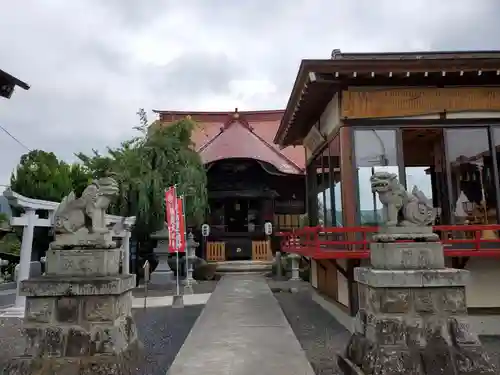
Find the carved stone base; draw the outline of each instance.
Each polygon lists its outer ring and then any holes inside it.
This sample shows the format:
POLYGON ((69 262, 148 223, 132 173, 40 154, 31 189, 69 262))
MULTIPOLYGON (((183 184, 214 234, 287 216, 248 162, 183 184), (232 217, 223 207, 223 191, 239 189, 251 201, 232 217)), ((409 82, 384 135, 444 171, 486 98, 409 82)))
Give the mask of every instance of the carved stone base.
POLYGON ((137 339, 124 351, 117 354, 106 356, 81 357, 67 358, 48 357, 42 358, 16 358, 11 360, 3 370, 2 375, 30 375, 34 374, 41 375, 136 375, 138 370, 138 366, 142 361, 144 357, 142 344, 137 339))
POLYGON ((103 249, 97 250, 76 249, 72 250, 50 250, 47 259, 47 264, 51 274, 22 281, 20 291, 22 295, 26 295, 26 306, 23 330, 26 341, 24 354, 20 357, 14 358, 3 372, 3 375, 39 374, 64 375, 116 374, 131 375, 136 373, 137 362, 141 357, 141 345, 138 339, 136 326, 132 317, 132 290, 135 286, 135 275, 123 275, 118 272, 119 249, 103 249))
POLYGON ((437 242, 440 240, 438 235, 434 233, 432 227, 392 226, 387 226, 385 227, 380 227, 378 233, 373 236, 373 241, 378 242, 389 242, 402 241, 431 242, 437 242))
POLYGON ((58 234, 55 241, 50 244, 50 249, 54 250, 81 249, 112 249, 116 248, 116 243, 112 239, 112 235, 110 232, 104 233, 89 233, 85 228, 75 233, 58 234))
POLYGON ((46 275, 50 276, 55 275, 60 276, 70 276, 118 275, 122 253, 121 249, 100 249, 83 249, 61 250, 48 250, 46 256, 46 275))
MULTIPOLYGON (((459 342, 464 336, 457 340, 455 335, 468 335, 468 331, 458 327, 456 322, 450 320, 448 329, 444 334, 435 332, 431 334, 425 346, 391 347, 377 345, 359 333, 355 333, 351 338, 347 348, 345 356, 339 356, 338 365, 345 375, 352 375, 370 374, 379 375, 434 375, 497 374, 496 370, 488 356, 480 344, 471 344, 459 342), (451 342, 446 338, 453 337, 451 342)), ((415 329, 412 325, 402 329, 410 332, 415 329)))
MULTIPOLYGON (((372 268, 362 267, 355 269, 354 277, 358 284, 359 309, 355 321, 355 331, 351 338, 344 355, 338 357, 338 364, 346 375, 372 374, 377 375, 407 375, 435 375, 496 374, 496 370, 482 346, 477 335, 471 331, 468 323, 465 288, 469 275, 468 271, 443 267, 442 245, 439 243, 399 242, 397 243, 375 243, 372 248, 372 268), (393 257, 390 256, 390 251, 394 252, 393 257)), ((423 228, 422 233, 431 229, 423 228)))
POLYGON ((339 357, 339 365, 346 374, 379 374, 384 375, 401 374, 494 374, 496 370, 482 346, 477 335, 469 330, 465 297, 465 275, 469 271, 457 270, 397 271, 365 269, 359 268, 356 273, 358 287, 360 308, 356 318, 355 332, 351 338, 344 355, 339 357), (405 276, 415 281, 410 283, 399 283, 405 276), (420 285, 416 281, 419 277, 420 285))
POLYGON ((444 256, 441 243, 436 242, 426 242, 425 244, 417 242, 397 243, 386 243, 381 242, 371 244, 370 249, 370 253, 371 263, 374 268, 385 269, 441 269, 445 267, 444 256))

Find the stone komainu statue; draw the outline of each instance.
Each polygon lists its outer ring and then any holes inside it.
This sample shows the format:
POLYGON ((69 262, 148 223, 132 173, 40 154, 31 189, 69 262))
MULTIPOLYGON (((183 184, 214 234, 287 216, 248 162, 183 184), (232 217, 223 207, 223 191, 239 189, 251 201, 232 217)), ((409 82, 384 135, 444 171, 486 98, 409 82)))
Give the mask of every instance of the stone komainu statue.
POLYGON ((87 229, 89 233, 106 233, 110 231, 106 228, 105 218, 105 214, 113 198, 117 195, 119 190, 117 182, 112 177, 105 177, 93 181, 90 185, 86 187, 81 196, 78 199, 73 191, 62 200, 55 212, 54 221, 54 229, 56 234, 70 234, 75 233, 83 228, 87 229))
POLYGON ((372 175, 370 179, 372 191, 378 193, 380 201, 383 205, 385 225, 390 226, 426 226, 430 225, 435 221, 436 211, 433 207, 432 201, 426 197, 424 193, 415 186, 410 194, 400 183, 396 174, 385 172, 377 172, 372 175))

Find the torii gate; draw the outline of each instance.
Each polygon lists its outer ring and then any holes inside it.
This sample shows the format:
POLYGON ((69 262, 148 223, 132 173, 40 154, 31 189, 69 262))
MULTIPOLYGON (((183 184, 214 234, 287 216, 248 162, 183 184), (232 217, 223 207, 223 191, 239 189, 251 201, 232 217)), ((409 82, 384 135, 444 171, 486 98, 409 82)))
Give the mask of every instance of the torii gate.
MULTIPOLYGON (((59 204, 58 202, 47 201, 36 199, 26 197, 7 188, 3 194, 8 200, 11 206, 22 208, 24 212, 20 217, 11 217, 10 222, 11 226, 23 227, 22 243, 21 245, 19 269, 17 279, 17 289, 15 307, 8 309, 14 316, 23 316, 25 307, 26 297, 20 296, 19 291, 21 281, 29 278, 30 266, 34 231, 35 227, 53 227, 54 214, 59 204), (43 219, 39 218, 36 211, 48 211, 48 219, 43 219)), ((109 225, 115 224, 113 231, 113 236, 122 238, 122 246, 124 253, 124 259, 122 269, 123 273, 128 274, 129 270, 130 246, 130 228, 135 222, 135 216, 126 218, 122 224, 123 217, 114 215, 106 215, 106 224, 109 225)))

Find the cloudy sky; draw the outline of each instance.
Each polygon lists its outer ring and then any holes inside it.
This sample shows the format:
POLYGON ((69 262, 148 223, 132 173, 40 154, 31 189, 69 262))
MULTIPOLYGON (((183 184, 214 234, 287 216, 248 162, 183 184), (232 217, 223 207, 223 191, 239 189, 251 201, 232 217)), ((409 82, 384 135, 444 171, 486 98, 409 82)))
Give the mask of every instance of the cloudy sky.
MULTIPOLYGON (((282 108, 286 104, 301 58, 329 58, 332 49, 339 48, 345 52, 444 49, 500 49, 500 23, 500 2, 496 0, 409 0, 257 0, 247 1, 223 0, 1 0, 0 5, 0 67, 30 84, 30 91, 17 90, 12 99, 0 101, 0 124, 18 138, 27 148, 50 150, 62 158, 72 161, 74 152, 101 149, 108 145, 115 145, 133 133, 131 129, 137 122, 136 109, 218 110, 282 108)), ((0 184, 8 184, 8 178, 25 148, 0 131, 0 184)))

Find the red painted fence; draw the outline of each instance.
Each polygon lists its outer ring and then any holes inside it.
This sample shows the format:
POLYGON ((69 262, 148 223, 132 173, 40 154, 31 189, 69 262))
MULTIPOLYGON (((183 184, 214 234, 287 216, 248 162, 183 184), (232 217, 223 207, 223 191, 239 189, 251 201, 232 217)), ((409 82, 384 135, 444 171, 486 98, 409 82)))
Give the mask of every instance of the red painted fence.
MULTIPOLYGON (((364 227, 307 227, 288 232, 276 233, 282 238, 281 245, 282 251, 299 254, 317 259, 356 259, 369 258, 371 238, 377 231, 377 227, 364 227)), ((460 257, 478 256, 483 257, 500 257, 500 225, 441 225, 433 227, 435 233, 439 235, 444 247, 445 256, 460 257)))

